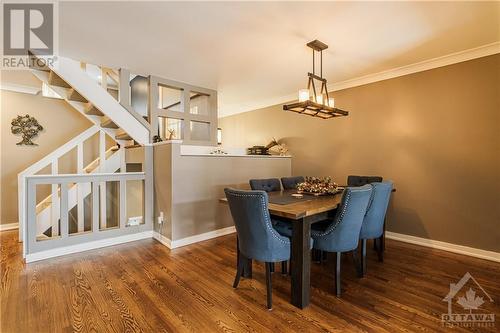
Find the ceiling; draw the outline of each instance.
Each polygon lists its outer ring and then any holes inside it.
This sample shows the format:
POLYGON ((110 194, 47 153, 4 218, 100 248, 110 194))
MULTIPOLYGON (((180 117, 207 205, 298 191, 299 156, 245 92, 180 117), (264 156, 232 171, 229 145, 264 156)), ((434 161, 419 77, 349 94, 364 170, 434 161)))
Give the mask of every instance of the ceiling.
POLYGON ((219 94, 219 112, 221 116, 242 112, 286 101, 306 84, 306 74, 311 68, 311 51, 304 45, 310 40, 319 39, 330 46, 324 53, 324 73, 331 84, 403 66, 500 41, 500 2, 285 2, 60 2, 59 15, 60 55, 112 67, 125 67, 139 74, 151 74, 217 90, 219 94))

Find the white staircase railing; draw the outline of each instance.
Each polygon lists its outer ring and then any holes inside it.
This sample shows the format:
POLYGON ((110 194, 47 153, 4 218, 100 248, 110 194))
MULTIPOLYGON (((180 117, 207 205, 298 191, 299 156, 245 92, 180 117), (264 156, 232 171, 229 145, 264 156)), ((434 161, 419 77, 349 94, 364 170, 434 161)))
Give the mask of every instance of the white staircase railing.
MULTIPOLYGON (((50 167, 52 176, 58 174, 59 159, 72 150, 76 148, 77 154, 76 164, 78 174, 85 174, 84 161, 84 143, 99 132, 99 162, 97 166, 95 161, 90 164, 95 165, 94 169, 103 173, 117 171, 109 169, 110 164, 106 155, 106 134, 99 126, 92 126, 37 162, 18 174, 18 203, 19 225, 19 237, 22 242, 24 240, 23 231, 27 221, 26 210, 26 178, 34 175, 46 168, 50 167)), ((50 209, 50 219, 53 233, 58 233, 59 224, 58 220, 60 215, 59 196, 58 186, 52 184, 51 189, 51 205, 42 209, 44 215, 48 215, 47 207, 50 209)), ((124 173, 126 166, 124 148, 121 148, 112 155, 118 154, 119 160, 119 167, 124 173)), ((78 205, 83 206, 84 194, 84 188, 76 186, 75 190, 77 193, 77 201, 78 205)), ((79 212, 78 221, 79 230, 83 225, 83 217, 79 212)), ((105 195, 106 190, 105 186, 101 189, 105 195)), ((41 225, 39 230, 44 229, 41 225)), ((113 159, 115 162, 116 156, 113 159)))
POLYGON ((24 237, 23 252, 26 262, 34 261, 50 257, 77 252, 85 250, 148 237, 152 235, 151 219, 143 219, 141 224, 128 224, 128 207, 138 205, 137 201, 132 203, 127 195, 128 181, 140 181, 143 185, 143 190, 132 189, 136 195, 131 199, 141 200, 143 218, 147 209, 144 200, 144 195, 138 196, 136 192, 144 193, 144 186, 147 181, 144 171, 135 173, 126 173, 75 175, 39 175, 25 176, 26 188, 26 224, 23 229, 25 233, 24 237), (60 229, 56 237, 39 237, 35 223, 36 219, 36 197, 37 185, 48 185, 60 188, 60 229), (87 183, 90 188, 90 227, 87 231, 75 233, 69 233, 69 188, 72 183, 79 187, 87 183), (102 185, 111 182, 119 182, 118 196, 113 196, 119 211, 116 215, 116 224, 111 228, 107 225, 108 217, 107 210, 102 208, 102 193, 101 189, 102 185))
MULTIPOLYGON (((53 209, 53 205, 58 205, 58 202, 54 203, 54 197, 50 195, 37 204, 37 234, 39 235, 43 233, 52 226, 54 232, 58 232, 57 225, 54 225, 54 221, 59 220, 59 209, 53 209)), ((124 152, 123 148, 114 152, 112 151, 116 148, 111 148, 106 151, 106 159, 104 169, 99 168, 100 158, 97 158, 84 168, 86 173, 114 173, 122 167, 122 159, 124 152)), ((87 183, 81 186, 71 186, 68 191, 69 202, 68 207, 69 210, 81 204, 79 198, 86 198, 90 193, 90 187, 87 183)), ((80 214, 77 220, 78 224, 78 230, 82 232, 84 227, 81 207, 78 213, 80 214)))

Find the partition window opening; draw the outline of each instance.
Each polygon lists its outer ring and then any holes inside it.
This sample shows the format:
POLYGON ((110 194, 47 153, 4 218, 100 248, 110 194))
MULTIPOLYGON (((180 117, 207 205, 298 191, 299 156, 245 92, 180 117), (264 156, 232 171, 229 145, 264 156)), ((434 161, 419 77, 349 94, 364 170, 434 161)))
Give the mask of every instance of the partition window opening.
POLYGON ((180 112, 184 112, 183 94, 183 90, 179 88, 171 87, 162 85, 158 85, 158 108, 162 110, 169 111, 180 112))
POLYGON ((184 136, 183 135, 183 125, 184 121, 181 119, 172 118, 160 116, 159 118, 158 116, 159 134, 160 138, 164 141, 169 140, 182 140, 184 136))
POLYGON ((210 111, 210 107, 209 100, 210 95, 192 91, 190 93, 190 112, 191 114, 202 115, 209 115, 210 111))

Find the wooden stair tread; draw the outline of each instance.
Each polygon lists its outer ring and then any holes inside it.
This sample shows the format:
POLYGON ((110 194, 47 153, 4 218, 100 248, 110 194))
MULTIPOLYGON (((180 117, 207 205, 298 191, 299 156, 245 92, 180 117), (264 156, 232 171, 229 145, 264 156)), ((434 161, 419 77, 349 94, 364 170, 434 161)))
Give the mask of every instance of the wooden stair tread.
POLYGON ((52 71, 51 70, 49 74, 48 83, 51 85, 56 86, 64 88, 70 88, 72 87, 68 84, 54 72, 52 71))
POLYGON ((116 140, 132 140, 132 137, 127 133, 125 132, 121 132, 123 133, 118 133, 115 137, 116 140))
POLYGON ((104 116, 104 114, 92 104, 91 104, 84 110, 85 114, 90 115, 100 116, 104 116))
POLYGON ((105 118, 101 123, 101 127, 106 128, 117 129, 120 127, 114 123, 110 118, 105 118))
POLYGON ((68 95, 67 99, 73 101, 81 102, 86 103, 88 102, 85 98, 74 89, 70 89, 68 93, 68 95))

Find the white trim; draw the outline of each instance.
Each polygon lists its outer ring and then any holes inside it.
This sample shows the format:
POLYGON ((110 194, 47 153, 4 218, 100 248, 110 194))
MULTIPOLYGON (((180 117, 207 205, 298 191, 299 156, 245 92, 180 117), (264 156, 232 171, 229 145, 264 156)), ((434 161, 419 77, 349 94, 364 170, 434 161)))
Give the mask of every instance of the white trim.
POLYGON ((31 254, 26 254, 26 263, 37 261, 60 256, 96 249, 104 247, 111 246, 133 241, 150 238, 152 237, 152 231, 145 231, 143 232, 126 235, 105 239, 79 244, 56 248, 31 254))
POLYGON ((166 140, 154 143, 146 144, 144 145, 149 146, 156 146, 168 144, 182 144, 183 140, 179 140, 175 139, 176 140, 166 140))
POLYGON ((429 239, 407 235, 403 234, 386 231, 386 238, 413 244, 446 251, 488 260, 498 262, 500 262, 500 253, 496 252, 479 249, 455 244, 429 239))
POLYGON ((19 227, 19 223, 15 222, 17 223, 0 224, 0 231, 5 231, 9 230, 18 229, 19 227))
POLYGON ((350 88, 371 83, 394 78, 406 75, 433 69, 450 65, 487 56, 500 53, 500 42, 495 42, 493 43, 470 49, 427 60, 412 64, 356 78, 332 84, 333 90, 334 91, 350 88))
POLYGON ((155 231, 153 231, 153 238, 158 241, 162 244, 166 246, 167 248, 172 249, 171 244, 171 240, 168 238, 155 231))
MULTIPOLYGON (((394 78, 458 63, 500 53, 500 42, 495 42, 474 48, 453 53, 443 56, 400 67, 347 80, 339 82, 332 82, 329 87, 332 92, 394 78)), ((219 109, 219 114, 221 118, 255 110, 292 101, 297 100, 297 93, 288 94, 288 95, 270 98, 256 103, 240 104, 235 104, 227 105, 219 109), (232 110, 226 113, 225 110, 232 110)))
POLYGON ((184 246, 191 244, 200 242, 211 239, 230 234, 237 232, 235 228, 236 227, 232 226, 200 234, 183 238, 178 240, 171 240, 171 247, 172 249, 184 246))
POLYGON ((211 239, 230 234, 237 232, 235 228, 236 227, 232 226, 196 235, 187 237, 177 240, 171 240, 164 236, 156 232, 153 233, 153 237, 161 243, 166 246, 170 249, 173 249, 200 242, 211 239))
POLYGON ((25 85, 9 83, 3 83, 1 84, 0 85, 0 90, 8 91, 27 94, 36 95, 41 91, 41 87, 36 87, 25 85))

